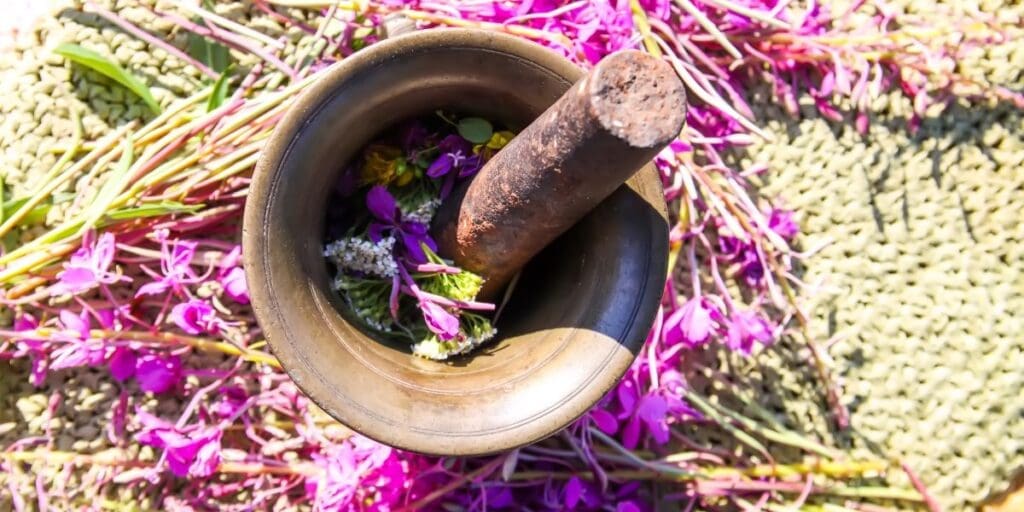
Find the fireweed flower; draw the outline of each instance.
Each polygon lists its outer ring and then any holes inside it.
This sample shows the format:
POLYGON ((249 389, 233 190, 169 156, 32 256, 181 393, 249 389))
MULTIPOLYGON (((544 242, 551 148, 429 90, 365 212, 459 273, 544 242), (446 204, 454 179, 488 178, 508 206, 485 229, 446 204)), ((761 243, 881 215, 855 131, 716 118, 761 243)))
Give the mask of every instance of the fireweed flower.
MULTIPOLYGON (((14 357, 23 357, 28 356, 31 360, 30 383, 37 388, 44 385, 49 365, 46 348, 47 342, 40 339, 30 339, 26 338, 18 340, 15 344, 14 357)), ((13 324, 13 329, 20 332, 36 330, 39 326, 38 322, 32 315, 24 314, 16 317, 13 324)))
POLYGON ((446 137, 439 143, 440 154, 426 170, 426 175, 431 178, 438 179, 456 170, 458 177, 467 177, 477 172, 481 166, 482 161, 479 155, 473 154, 471 144, 460 136, 452 134, 446 137))
POLYGON ((731 349, 746 355, 752 354, 755 342, 768 345, 775 339, 771 326, 764 318, 754 311, 741 311, 737 310, 730 315, 727 328, 726 345, 731 349))
POLYGON ((437 250, 436 244, 428 234, 427 224, 411 221, 403 221, 401 212, 394 198, 384 186, 376 185, 369 190, 366 197, 367 208, 377 221, 370 224, 368 231, 371 239, 375 244, 388 235, 393 236, 402 241, 403 252, 414 262, 423 263, 427 261, 426 257, 420 244, 425 244, 432 252, 437 250))
POLYGON ((692 348, 703 345, 717 328, 722 315, 710 301, 703 297, 698 296, 692 298, 666 318, 663 328, 663 335, 666 345, 673 345, 681 342, 692 348))
POLYGON ((197 275, 190 265, 195 253, 197 245, 195 242, 178 240, 172 242, 168 240, 169 234, 167 230, 160 230, 155 233, 156 238, 161 244, 161 273, 159 274, 142 265, 143 270, 156 280, 140 287, 136 293, 136 297, 161 294, 169 290, 180 293, 185 285, 200 283, 203 278, 197 275))
POLYGON ((179 477, 207 477, 213 474, 220 464, 220 458, 222 431, 218 427, 196 425, 179 429, 171 423, 140 410, 135 413, 142 427, 136 438, 140 443, 164 450, 164 459, 172 473, 179 477))
POLYGON ((799 232, 799 227, 793 217, 793 212, 775 208, 771 210, 769 214, 769 228, 783 238, 789 240, 793 239, 799 232))
POLYGON ((225 294, 239 304, 249 304, 250 301, 245 274, 241 266, 241 246, 235 246, 224 258, 221 263, 217 278, 223 289, 225 294))
POLYGON ((58 281, 51 289, 54 294, 75 293, 80 293, 102 284, 112 284, 123 281, 132 281, 128 277, 119 275, 110 271, 116 251, 114 235, 105 233, 92 243, 83 243, 82 247, 77 250, 64 265, 64 270, 58 274, 58 281))
POLYGON ((137 362, 137 356, 135 351, 128 347, 115 347, 111 352, 108 358, 107 363, 111 375, 117 380, 122 382, 135 375, 137 362))
POLYGON ((399 458, 399 453, 394 449, 355 435, 340 444, 329 447, 324 454, 313 454, 313 460, 323 470, 321 474, 307 478, 305 486, 306 493, 313 503, 314 510, 321 511, 346 510, 389 510, 401 502, 403 491, 411 486, 409 463, 399 458))
MULTIPOLYGON (((59 312, 58 324, 63 332, 53 337, 56 347, 51 354, 50 368, 54 370, 64 369, 88 365, 98 365, 103 363, 106 358, 107 349, 105 340, 90 338, 91 322, 91 315, 84 310, 78 315, 66 310, 59 312)), ((97 311, 100 321, 101 327, 105 329, 112 329, 114 325, 114 314, 112 310, 97 311)))
POLYGON ((190 335, 209 334, 216 334, 226 325, 224 321, 218 317, 215 310, 207 301, 199 299, 190 299, 189 301, 175 305, 167 318, 179 328, 190 335))
POLYGON ((159 355, 155 353, 144 353, 136 359, 135 375, 141 390, 158 394, 163 393, 176 386, 182 376, 181 360, 178 356, 170 355, 159 355))

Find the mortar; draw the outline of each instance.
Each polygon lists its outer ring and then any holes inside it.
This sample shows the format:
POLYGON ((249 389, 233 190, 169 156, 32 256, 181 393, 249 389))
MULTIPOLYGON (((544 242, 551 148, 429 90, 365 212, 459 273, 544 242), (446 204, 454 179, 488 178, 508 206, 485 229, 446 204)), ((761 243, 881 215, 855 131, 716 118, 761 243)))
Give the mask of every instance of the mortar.
POLYGON ((501 34, 473 30, 445 29, 419 32, 384 41, 339 62, 299 97, 262 151, 245 208, 243 237, 248 283, 256 316, 272 349, 296 384, 327 413, 365 436, 399 448, 436 455, 474 455, 504 451, 546 438, 578 418, 612 389, 639 353, 659 303, 667 267, 668 225, 660 178, 654 166, 648 165, 526 265, 497 326, 498 337, 473 353, 444 363, 412 357, 407 346, 365 333, 334 290, 322 252, 328 195, 346 165, 374 138, 402 120, 443 109, 483 117, 522 129, 529 124, 585 74, 568 60, 536 44, 501 34))

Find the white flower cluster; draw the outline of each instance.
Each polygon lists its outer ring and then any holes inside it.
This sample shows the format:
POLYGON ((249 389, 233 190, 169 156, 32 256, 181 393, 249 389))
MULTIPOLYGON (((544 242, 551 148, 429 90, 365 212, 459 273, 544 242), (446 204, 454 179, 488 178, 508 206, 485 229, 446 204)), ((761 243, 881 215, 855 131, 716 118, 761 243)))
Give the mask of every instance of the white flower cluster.
POLYGON ((370 327, 374 329, 379 331, 388 333, 392 332, 392 323, 382 323, 377 321, 370 315, 363 311, 356 311, 356 314, 370 327))
POLYGON ((324 256, 328 258, 343 271, 356 271, 385 278, 392 277, 398 272, 398 267, 393 255, 393 249, 396 241, 394 237, 389 236, 376 243, 366 239, 355 237, 343 238, 327 244, 324 249, 324 256))
POLYGON ((451 340, 446 341, 442 341, 433 335, 420 341, 412 346, 412 350, 414 355, 428 359, 437 360, 445 360, 452 356, 465 353, 485 343, 497 334, 497 330, 493 327, 478 337, 472 337, 466 336, 462 333, 457 337, 451 340))
POLYGON ((441 203, 440 199, 434 199, 425 201, 417 206, 415 209, 409 212, 403 212, 403 219, 423 223, 429 225, 433 218, 433 217, 441 203))

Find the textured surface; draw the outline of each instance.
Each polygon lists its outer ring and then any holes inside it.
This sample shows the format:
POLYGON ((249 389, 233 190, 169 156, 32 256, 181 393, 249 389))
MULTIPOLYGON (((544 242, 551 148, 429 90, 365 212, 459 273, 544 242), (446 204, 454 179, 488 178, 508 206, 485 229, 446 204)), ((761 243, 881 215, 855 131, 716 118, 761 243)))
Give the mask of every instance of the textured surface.
MULTIPOLYGON (((925 120, 917 134, 908 133, 905 124, 909 101, 893 96, 876 102, 870 132, 863 138, 848 125, 840 126, 818 118, 810 105, 803 109, 804 120, 788 120, 780 108, 764 107, 760 113, 779 140, 750 150, 748 160, 770 164, 763 193, 780 197, 802 215, 805 249, 830 244, 807 262, 804 281, 818 286, 813 324, 817 338, 837 340, 831 352, 844 381, 844 396, 851 409, 853 445, 904 458, 943 501, 955 510, 1001 490, 1024 462, 1024 421, 1022 332, 1024 328, 1024 116, 1007 105, 954 106, 925 120)), ((969 63, 994 80, 1019 88, 1024 60, 1024 46, 997 47, 969 63)))

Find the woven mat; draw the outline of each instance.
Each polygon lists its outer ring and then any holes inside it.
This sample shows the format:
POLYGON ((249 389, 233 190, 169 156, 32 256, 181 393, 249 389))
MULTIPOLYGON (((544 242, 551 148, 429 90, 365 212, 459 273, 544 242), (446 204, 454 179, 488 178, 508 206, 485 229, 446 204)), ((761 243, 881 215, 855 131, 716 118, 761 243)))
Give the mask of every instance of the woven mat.
MULTIPOLYGON (((897 95, 876 101, 870 135, 861 138, 850 127, 821 120, 807 103, 800 119, 791 119, 762 91, 759 113, 778 140, 754 146, 740 156, 745 163, 767 162, 772 170, 764 178, 762 193, 778 198, 801 214, 804 250, 831 242, 805 263, 802 278, 815 288, 812 326, 818 340, 836 340, 831 349, 852 414, 853 431, 837 436, 830 432, 821 407, 821 395, 798 350, 782 343, 742 369, 764 391, 758 399, 786 416, 792 425, 862 450, 899 457, 911 464, 940 499, 956 511, 1001 490, 1015 470, 1024 466, 1024 353, 1024 140, 1024 115, 1005 106, 955 107, 926 119, 916 136, 904 127, 911 106, 897 95)), ((56 159, 51 149, 70 135, 69 108, 81 109, 87 137, 95 137, 144 110, 142 106, 96 75, 75 70, 48 54, 48 49, 61 40, 76 41, 113 56, 123 64, 142 70, 160 100, 195 89, 199 79, 162 52, 146 58, 147 47, 91 16, 65 11, 63 17, 43 19, 36 43, 0 57, 0 166, 7 186, 21 192, 56 159)), ((99 449, 104 441, 97 431, 115 390, 101 373, 81 369, 50 380, 51 388, 77 389, 67 397, 60 449, 99 449)), ((0 446, 31 432, 49 393, 32 389, 18 365, 0 368, 0 446)), ((965 66, 972 74, 1019 89, 1024 83, 1024 35, 1021 41, 983 52, 965 66)), ((238 5, 225 3, 217 11, 264 31, 283 33, 282 28, 238 5)), ((1024 15, 1024 6, 983 1, 984 11, 1014 10, 1024 15)), ((935 10, 930 1, 896 2, 907 10, 935 10)), ((122 16, 144 16, 144 9, 128 8, 122 16)), ((70 184, 68 193, 88 184, 70 184)), ((175 403, 158 404, 173 411, 175 403)))
MULTIPOLYGON (((954 511, 978 503, 1003 490, 1012 476, 1024 466, 1024 177, 1024 114, 1007 105, 954 106, 925 120, 917 134, 910 134, 905 123, 912 106, 895 94, 875 103, 870 133, 862 138, 849 123, 840 125, 821 119, 809 103, 803 105, 802 119, 791 120, 777 106, 764 106, 759 113, 779 139, 752 149, 745 160, 770 164, 761 192, 779 198, 802 215, 804 249, 830 244, 806 262, 803 280, 814 289, 814 333, 818 340, 836 340, 831 352, 844 385, 844 397, 852 412, 852 431, 843 437, 856 447, 901 458, 914 467, 936 495, 954 511)), ((986 53, 972 63, 1019 90, 1024 80, 1024 39, 986 53)))

